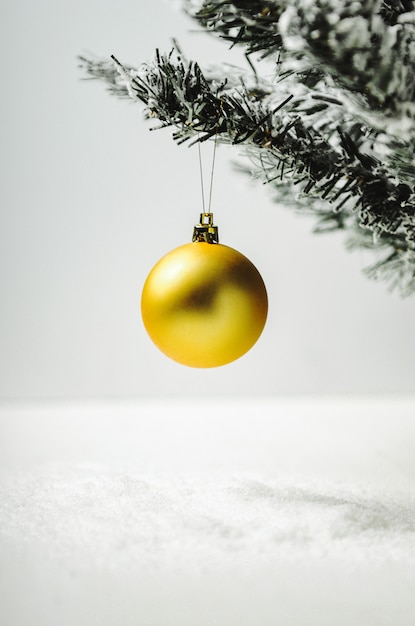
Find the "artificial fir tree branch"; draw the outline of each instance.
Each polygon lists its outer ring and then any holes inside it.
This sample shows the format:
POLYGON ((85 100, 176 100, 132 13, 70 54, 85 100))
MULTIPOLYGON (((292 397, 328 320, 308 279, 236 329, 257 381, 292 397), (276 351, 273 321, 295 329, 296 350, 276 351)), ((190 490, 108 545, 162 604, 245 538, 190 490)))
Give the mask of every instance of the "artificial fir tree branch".
POLYGON ((414 102, 415 84, 413 71, 415 66, 415 51, 413 43, 415 34, 414 2, 407 0, 399 0, 395 2, 376 0, 353 2, 346 0, 292 0, 289 4, 284 0, 235 0, 227 2, 222 0, 184 0, 184 5, 188 13, 207 29, 236 45, 242 45, 248 54, 259 53, 264 57, 275 56, 282 50, 288 53, 289 63, 300 59, 325 74, 330 74, 343 86, 363 95, 370 106, 398 114, 409 104, 414 102))
POLYGON ((119 72, 117 72, 113 64, 109 60, 105 60, 91 56, 78 56, 80 67, 86 70, 86 80, 100 80, 104 81, 110 94, 128 100, 131 98, 125 83, 121 78, 119 72))
MULTIPOLYGON (((402 79, 395 98, 387 97, 390 74, 384 81, 384 91, 376 96, 378 109, 374 111, 367 108, 375 90, 362 89, 363 81, 359 78, 351 91, 351 77, 339 81, 339 68, 331 60, 314 68, 309 62, 310 55, 299 51, 288 54, 283 47, 284 38, 279 33, 280 21, 284 19, 282 2, 241 1, 237 2, 187 2, 197 19, 206 19, 207 11, 217 31, 245 46, 247 52, 266 51, 269 57, 282 53, 284 58, 279 61, 277 81, 259 80, 257 75, 242 77, 223 71, 203 73, 197 63, 185 61, 180 54, 157 55, 153 64, 140 66, 139 70, 83 58, 82 62, 90 77, 105 79, 111 92, 122 97, 128 95, 145 103, 147 117, 158 118, 162 126, 174 126, 174 139, 179 143, 189 140, 204 141, 218 133, 218 141, 242 145, 251 159, 253 173, 274 185, 280 200, 295 191, 297 207, 317 215, 317 231, 344 230, 349 234, 349 246, 383 252, 383 256, 369 271, 372 276, 382 276, 406 294, 415 290, 415 198, 413 184, 415 178, 413 121, 407 97, 414 95, 407 86, 413 60, 410 54, 393 72, 402 79), (398 108, 406 107, 405 124, 396 124, 398 108)), ((379 3, 367 0, 363 3, 367 11, 376 7, 378 11, 376 18, 385 28, 394 27, 400 32, 402 23, 413 26, 407 18, 409 2, 379 3)), ((373 71, 374 62, 364 51, 361 76, 378 80, 373 71)), ((374 59, 378 61, 383 43, 374 47, 374 59)), ((322 1, 313 3, 315 17, 323 5, 322 1)), ((299 10, 304 0, 290 3, 299 10)), ((398 46, 396 54, 401 54, 402 48, 398 46)), ((339 52, 336 59, 344 58, 339 52)))

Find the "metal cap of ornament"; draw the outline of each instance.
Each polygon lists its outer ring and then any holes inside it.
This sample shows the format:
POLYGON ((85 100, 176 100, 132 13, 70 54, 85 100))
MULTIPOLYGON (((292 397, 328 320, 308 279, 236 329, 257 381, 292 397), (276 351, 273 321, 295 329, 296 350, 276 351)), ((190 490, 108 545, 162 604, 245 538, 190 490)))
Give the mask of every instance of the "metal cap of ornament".
POLYGON ((200 214, 200 222, 194 226, 192 242, 205 242, 213 244, 215 243, 219 243, 218 227, 213 224, 213 213, 209 212, 205 212, 200 214))

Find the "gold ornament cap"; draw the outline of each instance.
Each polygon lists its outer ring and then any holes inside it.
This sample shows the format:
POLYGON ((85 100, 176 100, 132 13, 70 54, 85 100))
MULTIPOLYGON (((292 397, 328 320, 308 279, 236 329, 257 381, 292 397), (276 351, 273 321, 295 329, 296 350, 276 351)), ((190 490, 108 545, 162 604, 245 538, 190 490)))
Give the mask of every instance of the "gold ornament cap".
POLYGON ((213 213, 200 213, 200 223, 195 225, 193 232, 192 242, 206 242, 212 244, 219 243, 218 227, 213 224, 213 213))

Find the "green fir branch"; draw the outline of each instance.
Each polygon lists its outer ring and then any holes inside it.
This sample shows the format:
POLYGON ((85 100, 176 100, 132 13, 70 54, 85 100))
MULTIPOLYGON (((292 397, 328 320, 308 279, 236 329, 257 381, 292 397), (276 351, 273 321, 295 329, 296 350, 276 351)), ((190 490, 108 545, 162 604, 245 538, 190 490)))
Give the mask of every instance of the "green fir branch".
MULTIPOLYGON (((281 90, 277 99, 275 88, 272 93, 262 89, 261 97, 241 84, 239 91, 223 82, 212 89, 213 81, 206 78, 197 63, 188 63, 172 52, 168 55, 157 54, 155 64, 144 66, 138 71, 127 70, 117 61, 117 67, 125 81, 124 91, 147 105, 147 117, 160 119, 162 126, 175 126, 174 139, 180 143, 192 138, 204 141, 217 134, 220 142, 249 145, 261 153, 261 167, 265 169, 263 151, 267 152, 267 169, 276 180, 284 167, 284 175, 294 183, 300 185, 303 193, 316 195, 332 203, 332 211, 339 211, 347 202, 353 211, 357 211, 362 224, 377 233, 406 231, 408 242, 414 243, 412 230, 405 230, 408 220, 415 212, 415 195, 407 184, 396 181, 395 173, 389 171, 376 157, 362 151, 358 146, 362 141, 362 128, 358 125, 349 123, 344 119, 340 128, 341 116, 336 119, 335 137, 328 138, 316 128, 316 119, 331 106, 342 109, 342 104, 323 95, 312 95, 307 108, 303 97, 288 96, 281 90), (276 98, 280 103, 273 107, 276 98)), ((115 82, 113 70, 109 75, 111 86, 115 82)))
POLYGON ((205 28, 236 45, 243 46, 247 54, 259 53, 262 57, 279 56, 282 51, 288 66, 299 67, 293 62, 304 61, 304 67, 316 68, 325 75, 330 75, 345 88, 361 94, 370 106, 398 115, 405 111, 407 105, 414 102, 415 90, 414 72, 415 68, 415 49, 413 44, 415 33, 414 2, 407 0, 399 0, 395 2, 376 0, 362 0, 356 3, 345 0, 294 0, 288 3, 283 0, 235 0, 227 2, 222 0, 183 0, 185 10, 205 28))
POLYGON ((215 137, 221 142, 240 146, 251 161, 251 174, 271 185, 280 200, 289 196, 295 199, 297 209, 315 215, 317 232, 345 231, 350 249, 358 247, 370 250, 378 257, 367 273, 374 278, 383 277, 405 295, 415 291, 415 167, 414 96, 415 56, 414 19, 410 19, 413 2, 402 0, 396 3, 362 0, 360 16, 357 10, 358 2, 316 0, 309 15, 305 15, 306 0, 294 0, 287 9, 286 3, 242 0, 231 2, 186 0, 186 8, 206 28, 245 48, 247 54, 257 53, 277 60, 275 80, 260 79, 257 72, 246 74, 222 68, 203 72, 195 61, 186 61, 177 49, 166 55, 157 52, 154 62, 135 69, 118 63, 82 58, 81 63, 88 77, 103 80, 114 95, 133 98, 145 104, 145 117, 158 119, 160 127, 172 127, 176 143, 205 141, 215 137), (393 30, 394 42, 391 51, 392 64, 386 59, 385 48, 393 30), (361 34, 359 46, 351 40, 356 24, 360 24, 361 34), (294 50, 299 40, 307 42, 303 50, 294 50), (354 75, 355 63, 361 68, 354 75))

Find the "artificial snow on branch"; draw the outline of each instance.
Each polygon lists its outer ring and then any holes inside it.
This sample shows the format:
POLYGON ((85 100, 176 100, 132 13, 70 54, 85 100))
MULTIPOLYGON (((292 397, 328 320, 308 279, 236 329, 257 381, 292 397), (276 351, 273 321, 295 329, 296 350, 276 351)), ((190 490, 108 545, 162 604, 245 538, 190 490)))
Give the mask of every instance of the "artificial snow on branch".
POLYGON ((270 61, 274 63, 274 78, 270 80, 258 77, 258 71, 246 72, 210 68, 203 72, 196 62, 186 60, 177 48, 167 55, 157 52, 153 62, 134 69, 115 60, 106 62, 83 58, 82 63, 90 77, 104 79, 112 93, 122 97, 129 96, 144 103, 147 117, 158 119, 161 127, 174 127, 173 137, 178 143, 204 141, 217 135, 218 141, 243 147, 253 175, 271 184, 280 200, 296 194, 298 208, 317 215, 317 231, 341 229, 348 232, 348 247, 362 247, 382 254, 369 271, 370 275, 383 277, 407 295, 415 290, 415 101, 415 23, 412 2, 403 1, 392 3, 369 0, 351 3, 340 0, 296 0, 290 3, 240 0, 232 2, 184 0, 186 10, 207 29, 245 48, 246 54, 258 53, 266 59, 268 74, 270 61))
POLYGON ((188 13, 207 29, 236 44, 244 46, 248 55, 258 51, 263 57, 278 54, 283 49, 288 64, 303 61, 303 67, 313 67, 325 75, 330 75, 346 88, 362 94, 371 106, 386 110, 390 113, 399 114, 408 107, 414 113, 415 82, 413 72, 415 61, 415 16, 412 12, 413 2, 401 0, 392 3, 379 0, 363 0, 359 2, 347 0, 293 0, 289 3, 283 0, 235 0, 229 3, 218 0, 207 1, 183 0, 188 13))

